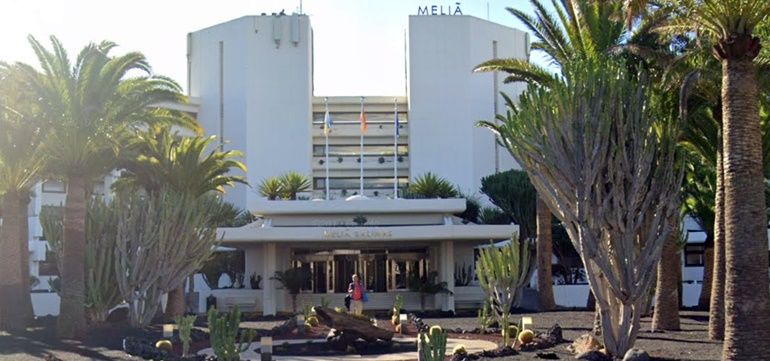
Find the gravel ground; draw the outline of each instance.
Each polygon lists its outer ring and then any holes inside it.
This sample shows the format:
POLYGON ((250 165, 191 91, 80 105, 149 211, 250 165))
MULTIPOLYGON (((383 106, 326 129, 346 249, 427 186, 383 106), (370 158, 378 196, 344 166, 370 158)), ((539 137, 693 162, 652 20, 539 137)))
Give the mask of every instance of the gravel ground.
MULTIPOLYGON (((681 311, 681 331, 661 333, 650 333, 651 318, 642 318, 642 329, 635 346, 648 352, 653 360, 672 360, 715 361, 720 360, 721 356, 722 343, 708 340, 707 330, 708 322, 707 312, 681 311)), ((535 331, 544 332, 557 322, 562 328, 564 338, 571 341, 590 331, 593 324, 593 313, 582 311, 555 312, 515 315, 515 317, 526 316, 533 316, 535 331)), ((477 326, 477 320, 468 318, 445 318, 443 319, 425 319, 426 323, 432 325, 436 324, 446 328, 458 328, 471 329, 477 326)), ((516 356, 503 358, 487 359, 497 361, 520 360, 543 360, 536 357, 534 352, 530 353, 526 352, 516 356)), ((560 359, 575 359, 564 348, 570 344, 565 344, 546 350, 557 353, 560 359)))
MULTIPOLYGON (((53 337, 54 327, 40 327, 22 335, 11 335, 0 333, 0 360, 67 360, 138 360, 129 357, 115 344, 97 347, 77 342, 59 342, 53 337)), ((644 349, 656 360, 680 360, 703 361, 719 360, 721 353, 721 343, 707 340, 707 316, 705 312, 682 311, 682 331, 663 333, 641 332, 635 346, 644 349)), ((514 315, 515 317, 532 316, 534 320, 534 326, 537 331, 544 332, 556 322, 562 327, 565 339, 572 340, 589 331, 593 321, 593 313, 581 311, 556 312, 514 315)), ((474 329, 477 325, 477 319, 468 317, 446 318, 425 319, 426 324, 439 325, 446 329, 451 328, 474 329)), ((540 360, 534 353, 523 353, 512 357, 489 359, 497 361, 540 360)), ((268 329, 280 323, 280 321, 250 321, 243 326, 268 329)), ((563 360, 574 359, 564 348, 569 344, 564 344, 545 351, 555 352, 563 360)), ((650 330, 650 319, 645 317, 642 321, 643 330, 650 330)))

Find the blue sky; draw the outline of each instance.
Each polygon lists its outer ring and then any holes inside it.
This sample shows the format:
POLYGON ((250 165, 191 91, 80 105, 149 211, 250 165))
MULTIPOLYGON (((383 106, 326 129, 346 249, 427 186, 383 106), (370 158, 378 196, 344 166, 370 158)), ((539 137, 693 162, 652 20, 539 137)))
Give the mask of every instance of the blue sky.
MULTIPOLYGON (((138 0, 123 2, 104 0, 6 0, 0 18, 0 60, 34 62, 34 55, 26 40, 27 34, 31 34, 42 40, 53 34, 62 40, 73 58, 79 49, 90 41, 110 40, 119 44, 118 52, 138 50, 145 54, 156 73, 169 76, 180 82, 184 88, 186 76, 186 33, 242 16, 278 12, 283 9, 290 13, 298 10, 300 0, 222 0, 218 1, 138 0)), ((436 5, 457 7, 458 1, 434 0, 303 0, 303 12, 309 15, 314 30, 315 70, 315 94, 320 95, 402 95, 404 91, 404 32, 408 24, 408 15, 417 15, 418 7, 436 5)), ((463 13, 517 28, 523 28, 504 8, 515 7, 531 12, 528 0, 467 0, 459 2, 463 13)))

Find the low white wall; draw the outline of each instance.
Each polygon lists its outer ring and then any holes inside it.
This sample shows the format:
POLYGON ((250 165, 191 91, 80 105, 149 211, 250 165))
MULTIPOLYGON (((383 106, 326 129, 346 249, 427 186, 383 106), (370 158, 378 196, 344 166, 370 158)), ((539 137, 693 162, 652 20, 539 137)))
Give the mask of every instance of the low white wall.
POLYGON ((697 306, 700 295, 702 284, 693 282, 694 283, 683 283, 682 288, 682 303, 683 307, 692 307, 697 306))
POLYGON ((575 285, 554 285, 553 290, 555 303, 559 306, 568 307, 586 307, 590 287, 586 284, 577 284, 575 285))
POLYGON ((55 316, 59 316, 60 299, 59 295, 54 292, 32 292, 31 296, 33 307, 34 314, 39 317, 42 316, 49 316, 47 315, 55 316))

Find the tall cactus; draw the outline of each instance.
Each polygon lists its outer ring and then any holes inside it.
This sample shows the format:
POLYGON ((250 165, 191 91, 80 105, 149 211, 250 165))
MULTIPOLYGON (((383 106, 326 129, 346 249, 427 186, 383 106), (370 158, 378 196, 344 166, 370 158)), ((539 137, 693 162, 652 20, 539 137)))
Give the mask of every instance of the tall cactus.
POLYGON ((240 353, 246 351, 255 337, 255 331, 252 329, 242 331, 237 344, 236 339, 238 335, 241 313, 236 306, 235 309, 229 313, 224 313, 220 314, 215 308, 211 308, 208 312, 208 320, 211 345, 218 360, 225 361, 236 361, 240 360, 240 353))
MULTIPOLYGON (((87 206, 85 264, 86 299, 87 315, 91 323, 101 323, 105 321, 109 310, 120 303, 121 299, 114 268, 115 257, 114 253, 118 221, 117 212, 114 204, 104 202, 101 198, 94 197, 89 202, 87 206)), ((50 248, 55 254, 60 254, 61 246, 63 221, 61 207, 54 207, 46 206, 40 212, 40 222, 50 248)))
POLYGON ((193 315, 189 315, 187 316, 181 316, 177 317, 175 321, 178 327, 179 331, 179 337, 182 343, 182 355, 187 356, 189 352, 189 347, 191 340, 191 334, 194 323, 197 317, 193 315))
POLYGON ((437 326, 432 326, 428 334, 422 333, 419 334, 419 361, 442 361, 445 359, 447 339, 447 333, 437 326))
MULTIPOLYGON (((481 286, 499 324, 505 327, 509 324, 509 316, 511 307, 517 296, 517 290, 529 280, 527 276, 530 262, 529 246, 528 242, 519 242, 517 235, 513 235, 510 243, 502 247, 497 247, 492 243, 490 247, 481 249, 479 257, 476 263, 476 272, 481 286)), ((508 346, 510 336, 508 332, 504 332, 503 344, 508 346)))

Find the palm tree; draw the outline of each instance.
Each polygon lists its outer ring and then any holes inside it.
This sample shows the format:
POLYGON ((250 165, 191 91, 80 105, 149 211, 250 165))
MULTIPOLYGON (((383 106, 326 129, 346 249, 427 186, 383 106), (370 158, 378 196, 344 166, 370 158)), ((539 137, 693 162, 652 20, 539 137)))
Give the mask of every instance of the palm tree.
POLYGON ((415 178, 413 182, 409 184, 406 190, 406 198, 455 198, 459 196, 457 189, 447 180, 438 176, 431 172, 428 172, 415 178))
POLYGON ((724 190, 725 260, 725 336, 723 360, 747 360, 764 358, 763 347, 770 333, 768 262, 767 220, 759 107, 758 81, 755 61, 761 48, 760 39, 755 36, 755 29, 770 16, 770 3, 765 1, 721 0, 690 0, 683 3, 687 14, 671 23, 669 30, 680 29, 685 32, 697 31, 698 36, 713 42, 713 54, 720 61, 722 69, 721 90, 723 150, 721 164, 724 172, 717 172, 717 183, 723 174, 724 190))
MULTIPOLYGON (((617 48, 625 42, 626 28, 621 15, 623 8, 620 1, 591 1, 565 0, 553 2, 554 12, 549 12, 541 0, 529 0, 535 12, 531 15, 513 7, 506 9, 533 33, 536 40, 531 45, 532 50, 541 52, 550 64, 561 69, 580 59, 593 58, 617 48)), ((524 59, 491 59, 473 69, 480 72, 501 71, 508 73, 505 82, 520 82, 548 86, 558 78, 547 69, 524 59)))
POLYGON ((58 336, 65 338, 81 336, 85 329, 85 287, 84 274, 86 199, 92 180, 101 177, 113 167, 120 140, 130 127, 165 119, 170 112, 154 105, 164 102, 184 102, 178 85, 170 79, 153 74, 142 53, 132 52, 119 56, 109 55, 116 44, 106 41, 84 47, 73 64, 60 41, 51 36, 51 51, 30 36, 29 41, 38 58, 40 70, 24 64, 19 65, 25 73, 26 80, 39 101, 42 114, 50 131, 43 141, 45 154, 49 157, 47 168, 55 176, 62 178, 67 184, 63 237, 64 241, 61 276, 62 284, 61 311, 58 320, 58 336))
POLYGON ((292 268, 282 271, 276 271, 274 276, 269 279, 278 281, 284 289, 288 291, 292 300, 292 307, 293 313, 297 313, 297 297, 304 285, 306 285, 310 277, 306 270, 302 268, 292 268))
POLYGON ((279 178, 284 199, 297 200, 298 193, 306 192, 311 190, 312 184, 310 180, 306 175, 291 171, 286 173, 279 178))
MULTIPOLYGON (((112 185, 117 189, 142 189, 155 196, 162 189, 171 190, 194 197, 200 197, 213 192, 224 193, 226 186, 233 186, 237 183, 247 184, 243 176, 229 174, 234 170, 246 171, 246 167, 236 159, 242 155, 239 151, 230 151, 222 152, 210 145, 216 137, 182 137, 172 132, 169 126, 153 126, 144 132, 138 132, 132 137, 120 158, 119 166, 125 169, 122 176, 112 185)), ((172 318, 182 315, 185 311, 184 285, 169 292, 165 316, 172 318)), ((226 207, 218 207, 223 212, 231 209, 226 207)))
POLYGON ((260 195, 264 196, 269 200, 274 200, 278 199, 282 196, 283 192, 283 185, 280 179, 276 177, 269 177, 261 182, 259 187, 259 191, 260 195))
POLYGON ((438 274, 436 271, 432 271, 421 277, 418 272, 413 272, 409 275, 408 284, 410 291, 419 293, 420 299, 421 311, 425 311, 425 303, 427 295, 435 295, 439 293, 443 293, 454 294, 448 288, 447 282, 437 282, 438 274))
POLYGON ((38 180, 46 158, 41 151, 41 142, 45 129, 41 128, 32 96, 20 83, 18 68, 10 67, 0 63, 0 129, 4 129, 0 135, 0 196, 3 222, 0 228, 0 247, 3 251, 0 260, 0 272, 3 276, 0 280, 0 330, 20 331, 24 329, 33 316, 31 297, 29 291, 29 266, 27 210, 30 199, 30 189, 38 180))

